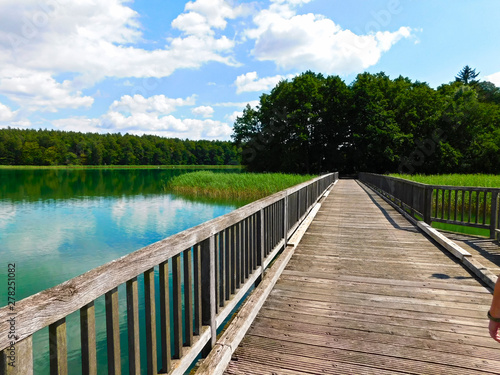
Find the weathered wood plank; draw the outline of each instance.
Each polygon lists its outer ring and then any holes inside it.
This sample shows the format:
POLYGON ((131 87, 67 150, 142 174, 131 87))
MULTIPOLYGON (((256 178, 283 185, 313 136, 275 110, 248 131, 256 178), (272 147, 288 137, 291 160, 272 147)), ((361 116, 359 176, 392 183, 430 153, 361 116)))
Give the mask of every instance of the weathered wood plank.
POLYGON ((160 309, 161 348, 162 368, 162 372, 168 373, 171 368, 171 349, 170 308, 169 270, 169 262, 168 260, 159 264, 159 277, 160 309))
POLYGON ((94 301, 80 309, 80 320, 81 342, 82 368, 82 375, 97 375, 96 339, 95 316, 95 310, 94 301))
POLYGON ((121 373, 120 335, 119 320, 118 288, 116 288, 105 294, 106 318, 107 351, 108 357, 107 356, 108 364, 108 375, 120 375, 121 373))
MULTIPOLYGON (((230 362, 226 374, 249 373, 339 373, 373 374, 398 373, 426 374, 431 373, 476 374, 493 374, 500 365, 500 357, 495 342, 487 335, 485 315, 492 295, 459 263, 429 241, 401 216, 375 194, 361 188, 354 181, 341 181, 324 202, 309 230, 298 245, 296 255, 292 258, 230 362)), ((311 200, 313 188, 299 196, 299 210, 306 212, 304 201, 311 200)), ((452 207, 447 203, 439 206, 439 215, 452 215, 452 207)), ((228 347, 220 342, 221 347, 228 347)))
POLYGON ((193 324, 193 292, 192 283, 193 279, 192 274, 193 267, 192 266, 192 253, 191 249, 187 249, 187 250, 183 252, 184 285, 184 321, 185 343, 186 346, 191 346, 193 342, 193 333, 194 329, 193 324))
POLYGON ((136 277, 126 282, 127 304, 127 315, 128 337, 128 352, 129 374, 140 375, 140 341, 139 312, 138 289, 138 282, 136 277))
POLYGON ((172 291, 173 297, 173 326, 174 340, 173 347, 174 351, 173 358, 180 359, 182 354, 183 340, 182 294, 181 265, 181 255, 176 255, 172 260, 172 279, 173 287, 172 291))
POLYGON ((32 336, 31 336, 21 341, 16 342, 12 347, 12 345, 0 353, 0 373, 6 375, 33 375, 33 344, 32 336))
POLYGON ((50 375, 68 375, 67 356, 67 346, 66 323, 66 319, 62 319, 54 323, 49 326, 49 341, 50 363, 50 375))
POLYGON ((194 320, 193 331, 194 335, 200 335, 201 330, 202 326, 202 290, 201 263, 201 245, 199 244, 193 248, 193 259, 194 273, 193 277, 194 285, 194 320))
POLYGON ((157 352, 156 329, 156 317, 155 296, 154 267, 144 273, 144 282, 145 304, 146 335, 146 347, 147 369, 147 375, 157 375, 157 352))

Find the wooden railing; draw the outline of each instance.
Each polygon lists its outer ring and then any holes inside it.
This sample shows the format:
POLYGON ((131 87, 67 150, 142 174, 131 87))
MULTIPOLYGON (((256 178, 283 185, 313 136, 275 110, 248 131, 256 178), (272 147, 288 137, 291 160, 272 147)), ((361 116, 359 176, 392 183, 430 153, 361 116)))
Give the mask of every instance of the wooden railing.
POLYGON ((459 187, 455 186, 433 185, 423 184, 389 176, 367 173, 359 173, 359 179, 371 186, 406 210, 415 217, 422 219, 427 223, 437 222, 485 229, 490 231, 490 238, 495 238, 500 233, 499 226, 500 219, 499 204, 500 188, 459 187))
POLYGON ((322 176, 249 204, 230 213, 177 234, 99 267, 52 288, 19 301, 12 310, 8 306, 0 309, 0 374, 33 375, 33 334, 45 327, 49 328, 49 358, 51 374, 66 374, 80 371, 68 371, 68 352, 66 318, 71 314, 79 311, 80 318, 82 375, 102 373, 103 369, 98 369, 96 349, 96 323, 95 300, 105 295, 105 312, 108 374, 122 374, 119 321, 126 318, 118 314, 120 298, 126 298, 129 374, 141 374, 141 350, 146 350, 147 374, 183 374, 197 357, 215 344, 218 329, 255 283, 259 281, 267 267, 286 244, 288 239, 323 193, 339 177, 336 173, 322 176), (139 302, 138 279, 142 274, 144 279, 144 300, 139 302), (145 347, 140 346, 140 323, 145 325, 145 347), (139 304, 145 305, 145 322, 139 322, 139 304), (15 338, 10 338, 12 329, 9 319, 15 320, 15 338), (118 296, 118 288, 125 284, 126 296, 118 296), (159 290, 159 307, 156 304, 155 290, 159 290), (15 367, 9 365, 14 360, 15 367))

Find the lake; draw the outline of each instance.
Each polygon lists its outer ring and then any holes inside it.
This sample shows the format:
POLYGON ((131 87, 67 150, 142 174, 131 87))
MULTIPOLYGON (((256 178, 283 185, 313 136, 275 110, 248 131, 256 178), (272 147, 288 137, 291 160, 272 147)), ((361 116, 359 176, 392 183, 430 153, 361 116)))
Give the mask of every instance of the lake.
MULTIPOLYGON (((232 211, 241 204, 234 202, 223 203, 206 200, 193 200, 166 193, 164 188, 166 181, 174 176, 191 170, 149 169, 0 169, 0 279, 2 284, 6 284, 8 263, 16 263, 16 300, 21 299, 74 277, 103 264, 171 235, 232 211)), ((78 314, 72 314, 68 319, 68 334, 70 373, 80 374, 78 314)), ((35 336, 34 345, 36 374, 48 374, 48 334, 46 329, 35 336)), ((98 336, 98 354, 101 367, 98 373, 105 372, 105 326, 103 297, 95 302, 98 336)), ((128 373, 126 354, 126 332, 122 337, 122 352, 124 372, 128 373)), ((0 288, 0 306, 7 305, 7 288, 0 288)), ((123 297, 120 302, 120 310, 126 315, 125 301, 123 297)), ((126 330, 126 317, 119 325, 126 330)), ((221 173, 240 172, 236 170, 220 170, 221 173)))

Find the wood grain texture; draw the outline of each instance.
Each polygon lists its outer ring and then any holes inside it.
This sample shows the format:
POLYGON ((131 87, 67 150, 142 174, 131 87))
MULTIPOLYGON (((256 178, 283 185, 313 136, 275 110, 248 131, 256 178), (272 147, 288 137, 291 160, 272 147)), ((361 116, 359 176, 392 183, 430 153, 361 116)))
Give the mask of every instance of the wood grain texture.
POLYGON ((171 366, 171 345, 170 312, 169 268, 169 261, 159 264, 160 302, 160 323, 161 335, 160 333, 161 347, 162 372, 169 373, 171 366))
POLYGON ((108 375, 121 375, 121 362, 120 339, 119 314, 118 289, 116 288, 105 294, 106 318, 107 353, 108 367, 108 375))
POLYGON ((62 319, 54 323, 49 326, 49 341, 50 363, 50 375, 68 375, 67 356, 67 346, 66 323, 66 319, 62 319))
POLYGON ((5 375, 33 375, 33 343, 32 336, 31 336, 21 341, 15 343, 13 353, 10 347, 0 353, 0 374, 5 375))
POLYGON ((138 285, 137 278, 135 278, 126 282, 127 303, 127 321, 128 333, 129 375, 140 375, 140 357, 139 314, 138 285))
POLYGON ((156 328, 156 317, 155 296, 154 267, 144 273, 144 284, 145 306, 146 334, 146 348, 147 370, 148 375, 157 375, 157 351, 156 328))
POLYGON ((96 339, 95 318, 95 307, 93 302, 80 309, 80 320, 81 342, 82 366, 82 375, 97 375, 96 339))
MULTIPOLYGON (((391 374, 395 373, 428 374, 497 374, 500 367, 500 354, 497 343, 488 336, 486 313, 491 301, 491 293, 449 253, 428 239, 375 193, 352 180, 340 180, 319 209, 316 217, 298 244, 294 254, 229 363, 225 374, 315 374, 319 373, 340 374, 391 374)), ((299 205, 303 207, 302 199, 311 199, 301 195, 299 205)))

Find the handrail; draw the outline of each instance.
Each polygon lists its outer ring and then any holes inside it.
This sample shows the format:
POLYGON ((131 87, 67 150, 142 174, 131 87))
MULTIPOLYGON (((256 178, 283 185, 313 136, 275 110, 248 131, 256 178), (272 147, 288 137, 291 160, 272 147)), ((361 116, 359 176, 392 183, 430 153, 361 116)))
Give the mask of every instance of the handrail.
POLYGON ((408 210, 415 217, 419 216, 429 225, 431 221, 486 229, 490 231, 490 237, 494 239, 498 232, 500 219, 499 204, 500 188, 472 187, 424 184, 395 177, 369 173, 361 172, 358 177, 362 182, 366 183, 408 210))
MULTIPOLYGON (((131 373, 136 373, 140 367, 139 346, 137 277, 144 274, 145 296, 148 373, 157 373, 157 357, 162 357, 163 372, 182 373, 196 357, 208 342, 215 343, 216 330, 265 269, 319 197, 338 177, 338 172, 318 177, 249 204, 234 211, 174 235, 89 271, 63 283, 17 302, 15 308, 17 356, 27 352, 25 359, 17 358, 18 363, 23 362, 23 369, 8 368, 10 374, 28 374, 32 372, 32 334, 49 326, 51 374, 63 374, 67 372, 66 332, 65 317, 79 310, 81 316, 83 373, 95 373, 96 357, 94 301, 104 295, 106 302, 106 319, 108 350, 108 365, 119 373, 120 362, 118 300, 118 285, 127 284, 127 312, 130 367, 131 373), (160 283, 161 348, 156 348, 155 295, 155 283, 160 283), (169 295, 169 266, 172 271, 173 297, 169 295), (159 267, 159 281, 154 278, 154 268, 159 267), (172 328, 174 347, 170 348, 170 332, 172 328), (174 324, 171 328, 169 316, 173 316, 174 324), (170 309, 169 297, 173 300, 173 309, 170 309), (187 342, 183 343, 183 326, 187 342), (193 288, 183 288, 189 284, 193 288)), ((5 366, 11 344, 9 337, 11 311, 7 306, 0 309, 0 366, 5 366)))

